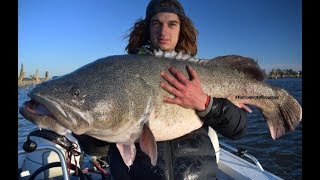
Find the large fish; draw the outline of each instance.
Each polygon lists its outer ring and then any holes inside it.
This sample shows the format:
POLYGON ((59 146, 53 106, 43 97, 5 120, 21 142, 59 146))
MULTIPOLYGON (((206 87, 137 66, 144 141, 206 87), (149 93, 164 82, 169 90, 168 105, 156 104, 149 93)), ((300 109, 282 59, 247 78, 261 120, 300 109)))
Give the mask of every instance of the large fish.
POLYGON ((158 57, 146 55, 117 55, 99 59, 63 76, 57 77, 35 86, 28 94, 31 100, 26 102, 19 108, 19 112, 26 118, 40 127, 53 130, 61 135, 70 132, 80 135, 85 134, 107 142, 116 143, 125 163, 129 166, 133 163, 135 156, 135 142, 139 142, 141 148, 151 159, 151 163, 155 166, 157 158, 157 150, 155 141, 164 141, 180 137, 201 127, 203 123, 192 109, 186 109, 176 105, 164 103, 163 98, 170 95, 158 86, 163 80, 160 75, 160 70, 166 70, 169 65, 181 70, 187 77, 186 65, 188 64, 195 69, 199 76, 204 92, 215 97, 222 97, 227 98, 235 104, 242 103, 254 106, 260 109, 268 125, 272 139, 276 139, 289 131, 293 131, 298 125, 302 117, 302 109, 298 102, 286 91, 280 88, 270 86, 264 82, 264 75, 256 61, 251 58, 233 55, 220 56, 211 60, 202 60, 194 59, 184 60, 176 58, 158 57))

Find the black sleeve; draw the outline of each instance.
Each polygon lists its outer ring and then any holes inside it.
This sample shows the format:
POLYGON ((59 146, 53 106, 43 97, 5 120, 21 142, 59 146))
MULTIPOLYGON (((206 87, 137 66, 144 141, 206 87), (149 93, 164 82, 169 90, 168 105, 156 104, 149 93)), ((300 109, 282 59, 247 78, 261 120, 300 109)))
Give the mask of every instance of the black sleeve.
POLYGON ((100 140, 85 134, 80 135, 72 134, 78 141, 80 148, 83 151, 87 154, 91 156, 105 156, 108 152, 109 147, 111 143, 109 143, 105 141, 100 140))
POLYGON ((203 117, 199 117, 205 122, 203 123, 211 127, 219 133, 224 136, 228 138, 236 140, 236 139, 240 139, 245 135, 247 128, 247 112, 238 107, 232 103, 232 102, 225 98, 212 98, 212 105, 210 110, 208 114, 207 114, 203 117))

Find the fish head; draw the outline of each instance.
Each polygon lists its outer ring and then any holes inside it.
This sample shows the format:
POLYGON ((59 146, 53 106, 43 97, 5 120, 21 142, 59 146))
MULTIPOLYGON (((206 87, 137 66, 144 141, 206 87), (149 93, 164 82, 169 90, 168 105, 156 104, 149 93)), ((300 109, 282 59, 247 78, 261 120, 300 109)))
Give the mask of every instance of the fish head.
POLYGON ((86 96, 85 93, 76 81, 68 81, 68 76, 64 76, 60 77, 57 77, 45 82, 38 84, 27 92, 27 93, 31 100, 25 102, 20 106, 19 111, 26 119, 38 125, 38 127, 53 130, 59 134, 63 135, 69 132, 83 133, 83 130, 88 128, 88 123, 92 117, 89 112, 83 111, 88 105, 85 100, 86 96))
POLYGON ((20 113, 28 120, 42 128, 49 129, 54 131, 61 135, 70 132, 78 135, 85 134, 107 142, 119 142, 125 144, 130 144, 135 142, 139 137, 151 111, 152 91, 149 85, 140 77, 127 74, 125 68, 122 68, 123 64, 118 62, 114 63, 115 58, 111 58, 98 60, 84 66, 68 74, 54 78, 37 85, 27 93, 31 100, 24 103, 19 109, 20 113))
POLYGON ((91 67, 90 65, 65 75, 53 78, 37 85, 31 89, 27 93, 31 101, 27 101, 19 107, 19 112, 28 120, 43 128, 50 129, 62 135, 70 131, 76 134, 83 134, 95 127, 107 128, 113 125, 111 117, 112 106, 115 103, 112 96, 113 92, 117 87, 110 87, 110 81, 103 75, 99 76, 99 68, 91 67), (91 72, 95 69, 96 73, 91 72), (99 123, 104 125, 96 125, 99 123))

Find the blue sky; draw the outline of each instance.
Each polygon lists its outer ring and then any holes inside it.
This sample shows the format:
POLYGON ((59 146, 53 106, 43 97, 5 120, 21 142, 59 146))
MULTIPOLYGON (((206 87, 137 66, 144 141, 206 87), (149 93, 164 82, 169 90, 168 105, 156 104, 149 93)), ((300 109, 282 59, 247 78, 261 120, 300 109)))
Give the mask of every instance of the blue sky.
MULTIPOLYGON (((39 76, 44 77, 45 71, 49 71, 49 76, 63 75, 99 58, 111 55, 126 53, 124 49, 128 41, 123 37, 128 34, 135 21, 145 17, 145 8, 150 0, 118 0, 114 1, 104 0, 18 0, 18 74, 20 70, 20 65, 23 63, 27 78, 39 68, 39 76)), ((199 31, 198 42, 198 58, 211 58, 222 55, 233 54, 248 56, 258 60, 259 65, 268 72, 273 68, 279 68, 283 69, 290 68, 297 71, 302 69, 302 0, 179 0, 185 9, 186 15, 190 17, 199 31)))

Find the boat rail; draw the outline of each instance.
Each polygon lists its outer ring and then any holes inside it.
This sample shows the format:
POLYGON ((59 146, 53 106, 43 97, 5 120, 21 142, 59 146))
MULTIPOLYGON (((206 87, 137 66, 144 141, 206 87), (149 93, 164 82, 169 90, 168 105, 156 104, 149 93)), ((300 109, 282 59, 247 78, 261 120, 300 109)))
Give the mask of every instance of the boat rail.
MULTIPOLYGON (((240 154, 252 160, 258 168, 262 171, 264 171, 264 170, 259 161, 252 155, 245 152, 244 152, 240 154)), ((239 149, 237 149, 233 147, 232 146, 220 141, 219 140, 219 144, 229 149, 234 152, 239 156, 240 156, 239 153, 239 149)))
MULTIPOLYGON (((69 180, 69 174, 67 168, 67 163, 66 163, 64 154, 63 154, 62 150, 55 146, 45 145, 41 145, 39 146, 33 151, 32 152, 47 150, 56 152, 59 157, 63 174, 63 179, 65 180, 69 180)), ((18 155, 23 155, 28 153, 30 153, 23 150, 19 150, 21 151, 18 151, 18 155)))

